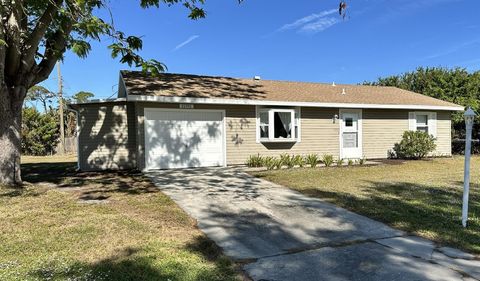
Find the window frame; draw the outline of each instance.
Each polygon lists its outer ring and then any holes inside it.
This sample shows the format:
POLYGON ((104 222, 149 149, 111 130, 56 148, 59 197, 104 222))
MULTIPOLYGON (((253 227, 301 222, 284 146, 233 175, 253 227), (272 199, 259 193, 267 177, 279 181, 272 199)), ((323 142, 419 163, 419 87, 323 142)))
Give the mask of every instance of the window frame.
POLYGON ((299 107, 293 108, 265 107, 262 107, 256 106, 256 139, 257 143, 276 142, 300 142, 301 130, 300 122, 301 118, 301 111, 299 107), (287 112, 291 114, 291 138, 275 138, 275 126, 274 122, 275 119, 274 114, 278 112, 287 112), (260 128, 263 123, 260 122, 260 114, 266 112, 268 115, 268 138, 264 138, 260 137, 261 128, 260 128))
POLYGON ((418 129, 421 128, 427 129, 426 130, 427 134, 428 133, 430 129, 428 128, 431 126, 429 126, 431 122, 429 122, 429 114, 425 114, 415 113, 415 130, 418 131, 422 131, 418 129), (425 124, 422 124, 418 123, 418 116, 424 116, 425 118, 425 124))
POLYGON ((427 132, 428 134, 434 136, 432 137, 437 137, 437 112, 427 111, 412 111, 414 112, 409 112, 409 130, 414 131, 418 131, 418 127, 422 127, 427 128, 427 132), (426 122, 428 123, 425 125, 417 125, 417 116, 420 116, 418 115, 423 115, 427 117, 426 122))

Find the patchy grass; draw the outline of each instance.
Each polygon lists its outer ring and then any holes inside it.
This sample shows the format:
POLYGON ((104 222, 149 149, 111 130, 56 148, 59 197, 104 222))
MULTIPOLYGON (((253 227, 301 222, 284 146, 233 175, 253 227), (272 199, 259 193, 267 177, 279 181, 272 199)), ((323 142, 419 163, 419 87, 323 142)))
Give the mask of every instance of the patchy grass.
POLYGON ((92 173, 75 173, 75 158, 68 157, 26 157, 22 159, 23 178, 27 183, 23 189, 0 188, 0 219, 2 226, 0 230, 0 280, 188 280, 236 280, 240 278, 234 264, 221 254, 220 249, 197 229, 194 221, 172 201, 140 174, 124 172, 92 173))
POLYGON ((463 157, 455 157, 430 160, 401 162, 402 161, 388 161, 385 165, 357 167, 311 168, 254 172, 255 175, 291 188, 311 196, 318 197, 355 212, 386 223, 392 226, 436 241, 442 244, 459 247, 479 255, 480 248, 480 157, 472 157, 472 170, 470 201, 470 214, 469 227, 465 229, 461 226, 461 212, 463 188, 463 157))

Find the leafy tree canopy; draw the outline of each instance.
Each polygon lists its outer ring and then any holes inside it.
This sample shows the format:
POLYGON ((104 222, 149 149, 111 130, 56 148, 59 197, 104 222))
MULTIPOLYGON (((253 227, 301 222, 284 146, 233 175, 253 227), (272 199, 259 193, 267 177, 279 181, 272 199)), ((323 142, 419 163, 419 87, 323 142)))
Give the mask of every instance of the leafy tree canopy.
POLYGON ((81 103, 87 102, 89 100, 94 97, 94 94, 90 92, 85 91, 81 91, 72 96, 72 100, 73 98, 76 102, 81 103))
POLYGON ((45 113, 46 111, 47 113, 47 104, 52 102, 52 100, 55 96, 55 94, 46 88, 44 87, 39 85, 35 85, 28 90, 26 100, 33 102, 40 101, 43 107, 45 113))
POLYGON ((58 141, 59 135, 58 117, 54 111, 44 113, 40 113, 35 107, 23 109, 22 136, 22 153, 29 155, 47 155, 53 153, 58 141))
MULTIPOLYGON (((363 82, 367 85, 392 86, 412 91, 443 100, 455 103, 460 105, 472 107, 476 112, 480 112, 480 71, 472 72, 468 72, 465 68, 423 67, 419 67, 414 71, 396 75, 380 78, 376 81, 372 82, 363 82)), ((463 134, 464 128, 464 120, 462 111, 453 115, 453 124, 455 136, 459 137, 463 134)), ((478 117, 475 126, 479 125, 478 117)))

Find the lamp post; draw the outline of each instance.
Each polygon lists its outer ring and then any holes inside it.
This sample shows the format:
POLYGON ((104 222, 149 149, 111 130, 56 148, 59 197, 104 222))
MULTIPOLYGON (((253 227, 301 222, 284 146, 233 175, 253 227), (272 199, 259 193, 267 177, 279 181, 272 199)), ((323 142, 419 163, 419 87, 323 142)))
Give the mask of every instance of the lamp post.
POLYGON ((462 223, 463 227, 467 227, 468 211, 469 192, 470 178, 470 167, 471 145, 472 129, 474 121, 476 115, 474 111, 469 107, 464 114, 465 121, 466 127, 465 153, 464 177, 464 190, 463 195, 462 218, 462 223))

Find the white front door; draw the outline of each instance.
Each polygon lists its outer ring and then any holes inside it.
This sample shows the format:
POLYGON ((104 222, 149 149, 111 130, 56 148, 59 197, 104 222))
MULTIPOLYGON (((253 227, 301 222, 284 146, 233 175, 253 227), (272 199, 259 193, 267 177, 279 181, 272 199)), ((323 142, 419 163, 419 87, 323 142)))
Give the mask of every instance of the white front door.
POLYGON ((147 108, 144 113, 145 118, 144 122, 145 136, 145 165, 146 169, 161 169, 214 166, 221 166, 225 165, 225 141, 224 118, 224 111, 212 110, 195 110, 159 109, 147 108))
POLYGON ((340 152, 340 156, 342 159, 363 158, 362 147, 362 110, 341 109, 340 112, 340 152))

